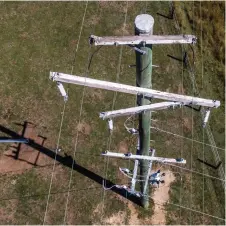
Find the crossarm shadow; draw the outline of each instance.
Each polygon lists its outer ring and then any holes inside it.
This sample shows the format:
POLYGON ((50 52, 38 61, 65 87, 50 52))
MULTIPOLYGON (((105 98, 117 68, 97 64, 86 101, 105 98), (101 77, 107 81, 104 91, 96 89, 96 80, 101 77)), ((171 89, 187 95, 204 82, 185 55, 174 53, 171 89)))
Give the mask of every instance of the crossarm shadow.
MULTIPOLYGON (((35 149, 53 159, 56 159, 57 162, 62 164, 65 166, 74 170, 101 185, 102 185, 104 179, 105 181, 105 186, 108 187, 112 187, 112 188, 108 190, 111 190, 117 194, 131 201, 136 204, 141 206, 141 203, 140 198, 137 197, 132 195, 128 195, 127 191, 123 189, 118 188, 114 186, 115 184, 111 182, 112 181, 106 179, 106 180, 102 177, 91 171, 76 163, 74 159, 70 156, 62 156, 47 148, 39 144, 32 140, 29 140, 29 143, 25 144, 35 149)), ((1 131, 15 138, 22 138, 24 137, 15 132, 1 125, 0 126, 0 131, 1 131)))

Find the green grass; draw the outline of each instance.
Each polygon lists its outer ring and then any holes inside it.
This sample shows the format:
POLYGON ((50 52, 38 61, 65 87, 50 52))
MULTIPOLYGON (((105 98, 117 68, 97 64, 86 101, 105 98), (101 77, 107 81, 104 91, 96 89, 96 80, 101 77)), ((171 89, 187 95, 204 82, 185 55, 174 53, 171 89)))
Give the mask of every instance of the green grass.
MULTIPOLYGON (((86 76, 90 48, 88 42, 89 35, 93 33, 100 36, 109 35, 119 35, 124 21, 126 3, 89 2, 77 54, 75 52, 86 2, 0 2, 0 28, 2 32, 0 39, 1 46, 0 73, 1 82, 0 94, 1 98, 0 103, 0 124, 16 131, 20 129, 14 122, 31 121, 37 125, 38 133, 47 137, 46 146, 52 149, 56 147, 63 103, 55 84, 49 80, 49 71, 56 71, 86 76)), ((122 183, 122 175, 119 176, 118 167, 133 167, 133 163, 120 160, 109 159, 108 170, 104 171, 107 161, 99 155, 108 148, 108 136, 106 122, 98 119, 99 112, 110 110, 112 106, 113 92, 86 88, 85 91, 81 122, 90 126, 91 130, 90 134, 79 133, 75 159, 77 163, 87 169, 116 183, 122 183)), ((18 201, 0 201, 0 207, 9 210, 14 209, 15 213, 10 218, 4 217, 1 222, 7 224, 41 224, 43 220, 51 174, 52 166, 30 170, 18 175, 9 174, 0 176, 2 189, 1 199, 18 197, 18 201), (37 194, 41 196, 24 198, 20 196, 37 194), (13 179, 17 181, 16 185, 10 184, 13 179)), ((97 223, 113 214, 127 209, 127 204, 110 191, 105 192, 103 212, 94 213, 95 208, 103 202, 103 193, 102 186, 89 178, 73 170, 70 197, 69 195, 67 224, 88 224, 97 223)), ((196 80, 202 97, 220 99, 223 106, 218 109, 214 109, 211 113, 210 123, 217 145, 224 148, 224 83, 221 75, 224 71, 222 54, 217 55, 203 33, 203 52, 208 54, 201 55, 199 42, 195 47, 196 57, 196 80), (203 56, 204 68, 204 77, 202 81, 201 56, 203 56)), ((183 85, 185 94, 193 95, 191 81, 189 76, 180 63, 167 57, 167 53, 182 58, 181 46, 176 45, 153 46, 153 63, 161 67, 153 69, 153 88, 178 93, 179 87, 183 85)), ((200 172, 217 176, 215 172, 197 162, 197 158, 203 156, 203 146, 165 134, 153 131, 150 138, 155 140, 154 146, 157 151, 158 156, 173 157, 184 157, 187 161, 187 167, 200 172)), ((65 113, 60 142, 63 152, 73 156, 76 138, 83 87, 69 85, 69 100, 66 105, 65 113)), ((69 181, 71 170, 63 166, 57 166, 54 174, 48 211, 46 224, 59 224, 63 223, 69 181)), ((179 179, 173 184, 170 193, 170 201, 191 208, 202 211, 203 178, 194 174, 184 172, 182 186, 179 179), (181 192, 181 198, 177 195, 181 192)), ((89 72, 89 77, 111 81, 116 81, 119 62, 120 47, 103 47, 94 55, 89 72)), ((192 138, 191 122, 192 114, 190 109, 183 108, 178 110, 153 113, 153 118, 158 119, 156 126, 169 131, 192 138)), ((218 182, 206 178, 204 186, 205 213, 223 217, 222 189, 218 182)), ((155 20, 154 34, 177 34, 173 21, 156 15, 156 12, 168 14, 168 2, 147 2, 147 13, 151 14, 155 20)), ((179 208, 171 205, 167 205, 167 223, 180 224, 196 224, 205 222, 210 224, 225 223, 206 217, 202 222, 202 215, 179 208)), ((117 151, 122 142, 128 146, 129 151, 135 152, 136 137, 131 138, 123 128, 124 118, 114 120, 115 129, 109 149, 117 151)), ((123 47, 122 60, 120 67, 119 82, 128 84, 135 85, 135 69, 127 66, 134 63, 136 54, 127 47, 123 47)), ((191 18, 198 17, 197 28, 204 19, 199 18, 197 3, 194 16, 191 10, 182 10, 178 2, 177 13, 185 24, 181 24, 184 33, 195 33, 200 41, 200 31, 195 27, 191 29, 191 18)), ((134 30, 133 24, 135 16, 143 12, 146 2, 129 2, 126 29, 128 34, 133 34, 134 30)), ((114 109, 135 105, 135 97, 124 94, 117 94, 114 109)), ((202 134, 200 114, 194 112, 193 138, 202 141, 202 134)), ((137 207, 139 217, 144 218, 152 215, 152 210, 145 211, 137 207)), ((209 160, 213 159, 211 150, 205 145, 205 157, 209 160)), ((219 33, 223 25, 219 16, 219 33)), ((191 7, 191 3, 184 3, 185 9, 191 7)), ((125 224, 131 214, 128 210, 125 224)), ((203 22, 203 28, 207 29, 207 24, 203 22)), ((91 52, 95 51, 98 47, 92 47, 91 52)), ((222 159, 225 153, 220 150, 222 159)), ((1 145, 1 154, 5 146, 1 145)), ((206 10, 203 2, 202 10, 206 10)), ((220 33, 216 36, 221 40, 220 33)), ((176 168, 171 170, 179 172, 176 168)))

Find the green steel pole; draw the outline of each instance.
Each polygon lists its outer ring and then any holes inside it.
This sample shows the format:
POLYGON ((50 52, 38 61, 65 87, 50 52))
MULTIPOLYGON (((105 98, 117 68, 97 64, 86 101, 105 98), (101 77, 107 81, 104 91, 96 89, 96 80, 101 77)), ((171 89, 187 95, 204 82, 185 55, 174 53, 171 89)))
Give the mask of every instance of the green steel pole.
MULTIPOLYGON (((135 46, 146 52, 146 54, 142 54, 136 51, 136 82, 138 87, 151 88, 152 86, 152 45, 143 44, 135 46)), ((140 148, 137 154, 144 155, 149 155, 150 145, 150 136, 151 116, 151 112, 144 112, 139 114, 139 136, 140 148)), ((154 18, 147 14, 141 14, 136 17, 135 22, 135 35, 152 35, 153 33, 154 18)), ((149 186, 144 192, 145 181, 141 181, 141 191, 144 195, 141 199, 141 203, 144 208, 149 208, 149 200, 148 196, 149 194, 149 186)), ((147 160, 140 160, 140 173, 142 178, 146 178, 148 173, 149 163, 147 160)), ((150 99, 145 98, 141 96, 137 96, 137 104, 138 106, 150 104, 150 99)))

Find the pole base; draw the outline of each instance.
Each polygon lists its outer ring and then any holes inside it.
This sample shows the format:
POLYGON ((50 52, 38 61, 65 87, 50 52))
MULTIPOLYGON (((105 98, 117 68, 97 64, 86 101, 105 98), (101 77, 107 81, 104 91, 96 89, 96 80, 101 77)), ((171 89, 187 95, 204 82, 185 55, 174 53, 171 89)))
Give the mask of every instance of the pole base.
POLYGON ((148 209, 149 207, 149 201, 148 197, 142 197, 141 202, 141 204, 144 209, 148 209))

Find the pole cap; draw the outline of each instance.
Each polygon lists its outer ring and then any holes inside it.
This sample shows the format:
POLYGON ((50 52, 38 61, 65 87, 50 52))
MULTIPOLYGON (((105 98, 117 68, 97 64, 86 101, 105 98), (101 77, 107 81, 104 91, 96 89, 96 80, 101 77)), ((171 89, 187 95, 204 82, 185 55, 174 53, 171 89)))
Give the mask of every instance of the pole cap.
POLYGON ((139 32, 141 34, 152 34, 153 32, 154 19, 151 15, 147 14, 141 14, 137 16, 136 15, 135 22, 135 27, 138 33, 139 32))

